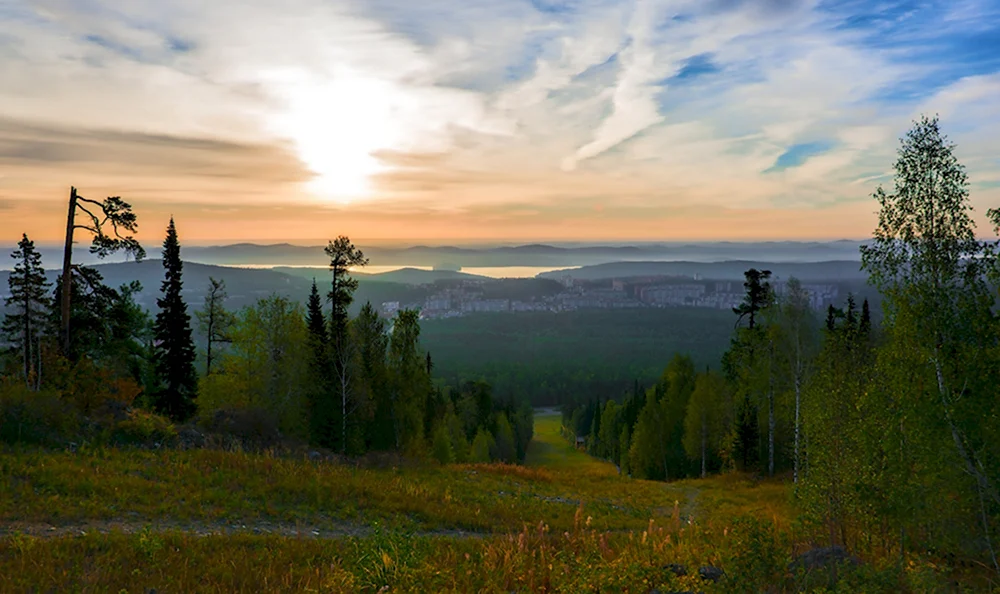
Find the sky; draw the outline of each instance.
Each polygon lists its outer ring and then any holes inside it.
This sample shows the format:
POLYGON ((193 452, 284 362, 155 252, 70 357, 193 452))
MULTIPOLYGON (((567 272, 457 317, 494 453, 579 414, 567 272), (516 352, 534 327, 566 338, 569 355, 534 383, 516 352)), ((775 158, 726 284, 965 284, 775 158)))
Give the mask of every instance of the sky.
POLYGON ((169 217, 174 215, 183 242, 319 241, 345 234, 358 241, 635 241, 865 238, 877 223, 872 192, 880 183, 890 187, 898 139, 920 114, 938 115, 968 173, 981 232, 990 232, 982 214, 1000 200, 1000 0, 128 0, 0 0, 0 241, 11 244, 23 231, 42 243, 63 237, 69 186, 91 199, 120 195, 135 206, 142 240, 160 242, 169 217))

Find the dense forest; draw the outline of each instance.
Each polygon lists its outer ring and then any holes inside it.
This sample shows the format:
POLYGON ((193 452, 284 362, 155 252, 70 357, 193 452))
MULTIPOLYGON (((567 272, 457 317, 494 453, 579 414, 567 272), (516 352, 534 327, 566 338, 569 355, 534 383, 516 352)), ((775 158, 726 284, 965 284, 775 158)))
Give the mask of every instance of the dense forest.
MULTIPOLYGON (((176 226, 171 219, 163 246, 164 276, 154 318, 136 302, 138 281, 110 288, 96 268, 73 265, 68 247, 62 273, 53 285, 46 278, 35 244, 25 235, 12 255, 16 265, 8 280, 10 292, 3 327, 4 373, 0 386, 0 440, 9 443, 65 444, 160 445, 177 442, 179 436, 226 437, 253 448, 298 443, 339 455, 358 456, 374 451, 454 462, 498 460, 511 463, 522 461, 532 434, 532 407, 518 400, 494 398, 492 387, 483 381, 435 382, 433 359, 421 346, 418 312, 406 309, 385 320, 367 303, 352 318, 351 308, 358 282, 349 272, 368 261, 346 236, 330 242, 325 251, 329 259, 330 289, 323 294, 314 281, 307 307, 275 294, 233 311, 226 308, 226 284, 211 278, 201 308, 190 313, 182 294, 184 265, 176 226)), ((78 230, 93 237, 92 252, 101 257, 122 250, 141 260, 145 251, 132 235, 138 223, 130 205, 117 197, 98 202, 71 192, 68 246, 78 230)))
MULTIPOLYGON (((763 474, 790 473, 808 521, 828 529, 830 540, 854 550, 885 551, 927 550, 972 555, 999 570, 994 539, 1000 523, 1000 321, 997 315, 998 243, 976 239, 965 172, 935 119, 921 119, 901 141, 892 192, 879 188, 873 196, 881 209, 873 238, 862 249, 862 267, 882 296, 883 318, 876 326, 867 299, 859 304, 850 296, 840 309, 831 306, 822 320, 812 313, 797 283, 780 299, 771 291, 769 271, 751 269, 745 272, 745 299, 732 316, 736 326, 719 370, 700 370, 688 356, 675 355, 653 387, 635 388, 627 397, 564 407, 564 425, 569 437, 584 436, 589 453, 618 463, 620 471, 637 477, 668 480, 736 469, 763 474)), ((1000 232, 1000 210, 989 210, 988 216, 1000 232)))
POLYGON ((649 386, 659 377, 663 362, 676 352, 689 353, 698 366, 709 365, 716 367, 726 347, 733 322, 727 311, 705 308, 645 308, 630 310, 610 310, 594 309, 555 313, 545 312, 524 312, 516 314, 480 314, 466 317, 424 321, 422 343, 433 354, 438 365, 438 375, 454 384, 472 379, 487 381, 501 397, 528 399, 534 406, 559 406, 619 396, 629 392, 636 380, 649 386))

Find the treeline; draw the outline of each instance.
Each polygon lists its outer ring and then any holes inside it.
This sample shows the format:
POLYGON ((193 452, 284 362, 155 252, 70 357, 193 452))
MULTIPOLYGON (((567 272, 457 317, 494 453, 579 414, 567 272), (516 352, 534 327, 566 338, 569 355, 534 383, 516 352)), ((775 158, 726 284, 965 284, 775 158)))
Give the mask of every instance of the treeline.
MULTIPOLYGON (((135 443, 170 441, 182 423, 213 433, 232 434, 260 444, 289 439, 353 457, 376 450, 436 459, 443 463, 497 460, 512 463, 522 461, 532 434, 532 408, 509 399, 494 398, 491 386, 482 382, 434 382, 432 357, 421 348, 418 312, 405 310, 386 321, 367 303, 353 319, 348 313, 358 284, 349 271, 368 262, 345 236, 329 243, 331 285, 324 297, 315 281, 307 307, 274 294, 236 311, 227 310, 225 284, 211 279, 202 308, 191 315, 182 296, 183 264, 176 226, 171 218, 163 246, 164 277, 154 318, 135 302, 139 283, 108 288, 98 270, 66 264, 54 287, 47 281, 34 243, 25 235, 12 255, 16 263, 11 274, 2 337, 6 343, 0 395, 0 437, 1 441, 61 444, 71 441, 135 443), (192 337, 196 327, 205 338, 204 349, 198 349, 192 337)), ((73 189, 70 206, 89 216, 87 225, 68 225, 93 234, 92 251, 102 256, 122 249, 142 259, 143 249, 128 233, 138 226, 130 205, 114 197, 100 203, 82 198, 73 189)))
MULTIPOLYGON (((804 513, 803 521, 831 541, 854 550, 900 555, 913 550, 981 559, 1000 572, 993 536, 1000 527, 1000 318, 997 314, 997 283, 1000 278, 999 244, 976 238, 966 174, 935 119, 922 118, 901 141, 893 192, 878 187, 879 221, 872 240, 862 248, 862 267, 882 296, 883 320, 875 326, 867 300, 859 305, 849 296, 842 309, 831 306, 822 320, 809 309, 797 282, 779 299, 771 289, 769 271, 747 270, 745 302, 733 310, 738 322, 719 372, 696 370, 688 357, 675 356, 656 385, 618 401, 595 402, 563 411, 567 429, 585 437, 589 452, 616 462, 623 471, 642 478, 669 479, 735 470, 764 474, 789 473, 804 513)), ((1000 211, 993 209, 987 215, 1000 232, 1000 211)))

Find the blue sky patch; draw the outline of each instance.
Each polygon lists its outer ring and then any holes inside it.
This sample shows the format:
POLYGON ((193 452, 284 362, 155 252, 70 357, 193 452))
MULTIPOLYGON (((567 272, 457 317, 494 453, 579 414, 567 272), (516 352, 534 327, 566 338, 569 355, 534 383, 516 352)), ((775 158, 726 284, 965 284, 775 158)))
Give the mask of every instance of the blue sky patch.
POLYGON ((803 143, 790 146, 783 154, 778 157, 774 165, 763 172, 766 173, 779 172, 791 168, 797 167, 803 164, 811 157, 828 151, 833 147, 833 143, 826 141, 818 141, 816 142, 803 143))
POLYGON ((721 72, 722 69, 713 61, 713 54, 709 53, 705 53, 689 57, 677 74, 669 79, 669 82, 681 82, 688 81, 706 75, 721 72))

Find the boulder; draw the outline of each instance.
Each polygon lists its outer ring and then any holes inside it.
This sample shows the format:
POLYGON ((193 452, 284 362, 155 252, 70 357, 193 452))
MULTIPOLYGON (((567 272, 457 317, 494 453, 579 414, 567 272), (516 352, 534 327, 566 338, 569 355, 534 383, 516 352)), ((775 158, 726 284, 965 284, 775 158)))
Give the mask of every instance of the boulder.
POLYGON ((205 447, 206 441, 205 436, 194 427, 190 425, 182 426, 178 431, 178 443, 181 449, 197 449, 205 447))
POLYGON ((704 580, 714 582, 718 582, 726 574, 722 569, 711 566, 704 566, 699 568, 698 572, 700 577, 704 580))
POLYGON ((860 564, 860 560, 855 557, 850 555, 842 546, 837 545, 829 547, 816 548, 799 555, 789 566, 789 570, 793 572, 799 569, 803 569, 809 571, 825 567, 831 564, 846 564, 855 566, 860 564))

